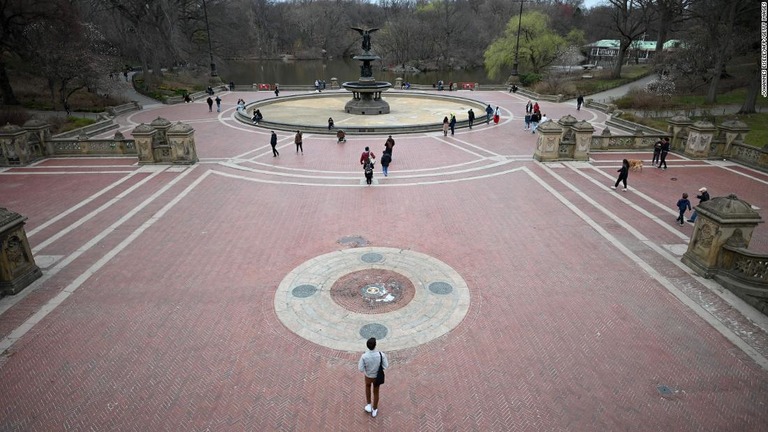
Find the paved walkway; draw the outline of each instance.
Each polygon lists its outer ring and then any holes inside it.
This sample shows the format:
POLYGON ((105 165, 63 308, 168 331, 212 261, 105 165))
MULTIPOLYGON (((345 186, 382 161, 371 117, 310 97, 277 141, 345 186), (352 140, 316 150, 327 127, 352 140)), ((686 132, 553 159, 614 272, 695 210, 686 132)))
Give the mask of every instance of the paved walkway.
MULTIPOLYGON (((192 167, 138 166, 134 158, 49 158, 30 167, 0 170, 0 204, 28 216, 27 235, 44 276, 19 295, 0 299, 0 430, 362 430, 722 430, 761 431, 768 422, 768 320, 711 281, 697 277, 679 261, 694 227, 674 225, 674 205, 681 193, 707 186, 714 197, 734 192, 761 210, 768 208, 768 174, 729 163, 670 157, 668 171, 649 168, 629 175, 630 192, 610 191, 621 158, 651 158, 644 153, 598 153, 589 162, 540 164, 531 159, 536 140, 511 113, 522 113, 526 99, 502 91, 473 93, 474 97, 502 107, 504 121, 443 137, 442 131, 397 136, 390 176, 376 172, 374 186, 364 186, 357 158, 365 145, 381 150, 386 136, 350 136, 346 144, 337 144, 332 136, 305 134, 303 154, 294 152, 292 134, 279 134, 280 157, 271 156, 268 131, 238 123, 232 117, 237 99, 271 96, 257 93, 223 93, 224 112, 210 114, 204 102, 148 108, 119 118, 123 132, 159 117, 192 123, 201 162, 192 167), (391 360, 377 418, 364 413, 363 382, 356 365, 367 335, 376 334, 391 360)), ((606 115, 566 104, 541 104, 552 119, 568 114, 600 124, 606 115)), ((768 228, 756 230, 750 249, 768 253, 768 228)))

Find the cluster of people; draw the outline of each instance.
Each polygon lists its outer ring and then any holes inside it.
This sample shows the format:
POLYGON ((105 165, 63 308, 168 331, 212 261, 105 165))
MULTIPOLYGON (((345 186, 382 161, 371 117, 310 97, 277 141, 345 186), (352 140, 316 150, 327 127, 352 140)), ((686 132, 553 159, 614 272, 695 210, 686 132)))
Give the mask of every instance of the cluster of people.
MULTIPOLYGON (((433 83, 433 88, 435 88, 439 91, 443 91, 445 89, 445 85, 443 80, 439 80, 435 83, 433 83)), ((449 91, 453 91, 454 84, 453 82, 449 82, 448 87, 449 91)))
POLYGON ((326 83, 324 80, 320 80, 316 79, 314 82, 314 86, 316 91, 319 93, 323 90, 327 89, 326 88, 326 83))
POLYGON ((448 116, 444 117, 443 124, 442 128, 444 133, 444 136, 447 136, 449 129, 451 134, 453 137, 455 130, 455 128, 457 121, 454 113, 450 113, 450 121, 448 116))
POLYGON ((654 145, 654 150, 653 154, 652 163, 655 167, 665 170, 667 169, 666 158, 669 152, 670 148, 670 143, 668 137, 664 137, 658 141, 654 145))
POLYGON ((240 98, 238 98, 237 103, 237 110, 240 112, 244 112, 245 108, 245 103, 244 99, 240 98))
POLYGON ((525 110, 525 115, 524 119, 525 125, 524 130, 530 130, 533 135, 541 122, 549 121, 545 114, 543 114, 537 101, 533 102, 529 100, 526 105, 525 110))
POLYGON ((263 116, 259 109, 256 109, 253 114, 252 118, 253 124, 258 124, 263 118, 263 116))
MULTIPOLYGON (((369 147, 366 147, 360 158, 360 163, 364 170, 364 175, 366 180, 366 184, 371 185, 373 180, 373 173, 375 168, 376 158, 375 154, 371 151, 369 147)), ((382 173, 386 178, 388 175, 388 169, 392 161, 392 154, 395 141, 390 134, 385 143, 383 153, 381 159, 382 173)))
MULTIPOLYGON (((221 112, 221 104, 222 100, 218 95, 215 99, 215 101, 217 108, 217 112, 221 112)), ((214 99, 213 99, 209 96, 206 101, 209 108, 209 112, 212 112, 212 108, 214 101, 214 99)))
POLYGON ((495 122, 493 123, 498 124, 500 120, 500 107, 498 106, 494 109, 490 106, 492 105, 488 104, 485 110, 486 114, 486 124, 490 124, 491 118, 495 122))

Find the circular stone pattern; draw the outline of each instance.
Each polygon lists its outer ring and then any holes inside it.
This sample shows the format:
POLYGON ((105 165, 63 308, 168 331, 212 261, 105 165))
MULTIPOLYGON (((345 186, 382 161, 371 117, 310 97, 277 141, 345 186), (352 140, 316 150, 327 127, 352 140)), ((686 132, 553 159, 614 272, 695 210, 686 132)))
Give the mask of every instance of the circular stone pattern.
POLYGON ((308 285, 300 285, 292 289, 292 295, 299 298, 305 298, 309 297, 314 294, 318 289, 312 285, 308 285))
POLYGON ((364 339, 368 339, 372 337, 376 338, 378 340, 386 338, 388 331, 387 327, 383 325, 376 323, 367 324, 362 327, 359 332, 360 336, 364 339))
POLYGON ((451 293, 453 289, 451 285, 445 282, 434 282, 429 285, 429 290, 434 293, 440 295, 446 295, 451 293))
POLYGON ((333 252, 310 259, 291 271, 281 282, 275 294, 274 306, 278 318, 290 331, 321 346, 349 352, 358 352, 365 349, 365 341, 370 337, 377 337, 383 350, 399 350, 418 346, 444 335, 459 325, 469 310, 470 296, 467 284, 455 270, 443 262, 425 254, 401 249, 373 247, 360 247, 333 252))
POLYGON ((377 253, 366 253, 361 256, 361 260, 366 263, 375 263, 380 262, 384 259, 382 255, 377 253))
POLYGON ((376 269, 367 269, 350 273, 338 279, 330 289, 331 297, 335 303, 347 310, 360 313, 374 314, 391 312, 405 306, 413 299, 415 292, 414 284, 406 277, 390 270, 376 269))

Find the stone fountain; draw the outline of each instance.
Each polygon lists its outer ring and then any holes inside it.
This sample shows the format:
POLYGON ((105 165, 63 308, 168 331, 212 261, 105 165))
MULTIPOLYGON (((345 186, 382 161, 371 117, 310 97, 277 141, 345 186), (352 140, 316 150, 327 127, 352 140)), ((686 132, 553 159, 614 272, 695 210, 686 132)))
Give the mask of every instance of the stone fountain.
POLYGON ((373 76, 371 62, 381 58, 371 51, 371 33, 380 29, 370 29, 366 30, 352 27, 352 29, 358 31, 362 36, 362 45, 363 53, 352 58, 362 62, 360 76, 358 81, 352 81, 341 83, 346 90, 353 92, 353 99, 346 103, 345 110, 349 114, 370 115, 386 114, 390 112, 389 104, 381 98, 382 92, 387 90, 391 87, 391 83, 376 81, 373 76))

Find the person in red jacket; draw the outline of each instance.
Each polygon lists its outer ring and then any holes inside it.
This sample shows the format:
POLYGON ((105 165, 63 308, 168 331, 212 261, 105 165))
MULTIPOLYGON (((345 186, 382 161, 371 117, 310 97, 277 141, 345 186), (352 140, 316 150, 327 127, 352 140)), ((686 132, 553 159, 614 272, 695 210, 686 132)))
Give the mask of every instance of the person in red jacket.
POLYGON ((360 160, 360 164, 363 165, 367 162, 369 158, 375 158, 375 155, 370 151, 369 147, 365 147, 365 151, 361 154, 360 160))

